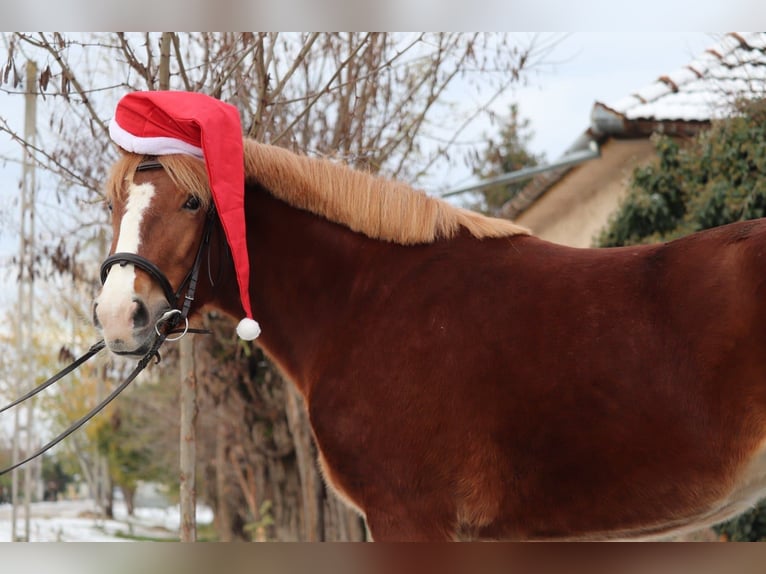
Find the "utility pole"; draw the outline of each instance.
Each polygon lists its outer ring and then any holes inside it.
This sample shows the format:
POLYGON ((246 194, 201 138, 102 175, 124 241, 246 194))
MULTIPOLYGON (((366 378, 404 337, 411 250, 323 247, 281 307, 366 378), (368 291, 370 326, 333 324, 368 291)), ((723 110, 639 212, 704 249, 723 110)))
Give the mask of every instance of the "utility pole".
MULTIPOLYGON (((24 152, 23 161, 20 211, 20 235, 18 293, 16 328, 16 359, 17 371, 16 384, 17 394, 21 394, 33 381, 32 357, 30 351, 32 340, 31 332, 33 324, 34 280, 35 192, 36 186, 34 161, 29 149, 24 152)), ((11 533, 12 541, 30 541, 30 505, 33 488, 33 471, 31 463, 20 469, 14 470, 12 476, 12 526, 11 533), (24 507, 24 536, 18 534, 19 484, 23 472, 24 507)), ((28 146, 34 146, 36 141, 36 97, 35 90, 37 74, 37 65, 29 60, 26 67, 26 87, 24 137, 28 146)), ((14 464, 20 460, 22 430, 25 435, 25 454, 29 454, 34 448, 34 399, 29 399, 26 403, 26 417, 22 427, 20 408, 15 409, 13 441, 12 447, 14 464)))
MULTIPOLYGON (((109 491, 111 484, 107 458, 97 450, 94 455, 92 489, 91 494, 104 517, 109 518, 110 504, 111 493, 109 491)), ((96 399, 99 404, 106 395, 107 369, 107 364, 101 359, 99 359, 98 366, 98 376, 96 390, 96 399)), ((99 256, 102 262, 108 254, 108 244, 104 227, 102 227, 99 233, 99 256)))

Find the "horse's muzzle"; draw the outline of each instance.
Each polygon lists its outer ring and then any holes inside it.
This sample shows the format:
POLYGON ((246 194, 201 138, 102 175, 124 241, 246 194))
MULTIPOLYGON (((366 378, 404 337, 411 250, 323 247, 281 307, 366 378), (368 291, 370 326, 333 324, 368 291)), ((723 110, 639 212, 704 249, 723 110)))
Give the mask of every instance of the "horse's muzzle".
POLYGON ((164 314, 167 310, 167 305, 163 300, 159 308, 151 310, 142 299, 135 297, 128 303, 123 305, 105 304, 98 300, 94 303, 93 312, 93 323, 102 333, 107 347, 113 354, 135 356, 144 356, 158 336, 154 325, 164 314))

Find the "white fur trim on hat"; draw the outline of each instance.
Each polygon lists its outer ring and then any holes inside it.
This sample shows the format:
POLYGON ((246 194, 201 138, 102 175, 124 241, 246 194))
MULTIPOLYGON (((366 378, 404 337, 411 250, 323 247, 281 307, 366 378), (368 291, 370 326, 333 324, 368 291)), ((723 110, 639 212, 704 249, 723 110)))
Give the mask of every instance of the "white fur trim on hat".
POLYGON ((121 147, 127 151, 134 153, 146 155, 158 155, 180 154, 191 155, 203 160, 203 152, 202 148, 187 143, 179 139, 168 137, 139 137, 127 131, 120 126, 113 117, 109 125, 109 131, 111 139, 121 147))

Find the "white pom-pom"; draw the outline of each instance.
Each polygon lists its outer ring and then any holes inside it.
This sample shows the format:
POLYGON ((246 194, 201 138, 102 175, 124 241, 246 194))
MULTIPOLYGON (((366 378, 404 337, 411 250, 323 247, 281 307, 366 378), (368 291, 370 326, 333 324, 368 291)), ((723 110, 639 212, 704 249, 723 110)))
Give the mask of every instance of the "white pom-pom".
POLYGON ((261 334, 261 328, 257 321, 249 318, 244 318, 239 323, 236 329, 237 334, 241 339, 250 341, 255 339, 261 334))

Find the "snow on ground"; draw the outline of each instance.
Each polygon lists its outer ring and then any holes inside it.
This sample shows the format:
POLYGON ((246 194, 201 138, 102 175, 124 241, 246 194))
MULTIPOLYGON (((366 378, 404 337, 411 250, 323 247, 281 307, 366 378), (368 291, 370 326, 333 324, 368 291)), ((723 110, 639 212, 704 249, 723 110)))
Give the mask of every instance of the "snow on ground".
MULTIPOLYGON (((96 504, 91 500, 68 500, 55 502, 38 502, 30 504, 30 542, 106 542, 127 541, 126 537, 147 537, 153 539, 178 539, 180 524, 180 513, 177 505, 164 508, 136 508, 134 517, 128 517, 124 503, 114 500, 114 519, 106 519, 100 516, 96 504)), ((11 541, 11 521, 12 509, 10 504, 0 504, 0 541, 11 541)), ((213 517, 211 509, 204 507, 197 507, 197 524, 206 524, 212 522, 213 517)), ((19 508, 17 522, 17 534, 23 535, 24 530, 23 508, 19 508)))

